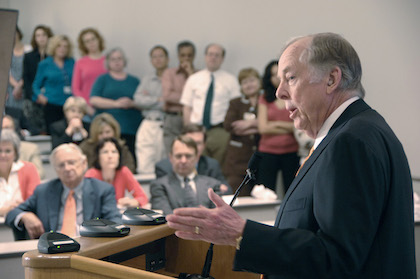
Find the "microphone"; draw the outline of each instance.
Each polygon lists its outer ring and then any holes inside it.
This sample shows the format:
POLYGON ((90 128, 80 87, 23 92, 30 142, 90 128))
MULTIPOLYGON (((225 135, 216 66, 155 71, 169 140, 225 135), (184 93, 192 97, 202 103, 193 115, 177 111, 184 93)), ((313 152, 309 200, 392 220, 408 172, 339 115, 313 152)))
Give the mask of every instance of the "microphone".
MULTIPOLYGON (((255 181, 256 178, 255 174, 257 173, 258 166, 260 162, 262 157, 260 153, 256 150, 251 157, 248 163, 248 167, 246 171, 246 174, 243 180, 235 192, 233 197, 229 205, 232 207, 243 186, 247 184, 251 181, 255 181)), ((214 244, 210 243, 209 249, 208 249, 205 261, 201 275, 196 274, 192 274, 188 275, 184 273, 180 274, 179 278, 192 279, 213 279, 215 278, 209 275, 211 267, 213 255, 213 248, 214 244)))

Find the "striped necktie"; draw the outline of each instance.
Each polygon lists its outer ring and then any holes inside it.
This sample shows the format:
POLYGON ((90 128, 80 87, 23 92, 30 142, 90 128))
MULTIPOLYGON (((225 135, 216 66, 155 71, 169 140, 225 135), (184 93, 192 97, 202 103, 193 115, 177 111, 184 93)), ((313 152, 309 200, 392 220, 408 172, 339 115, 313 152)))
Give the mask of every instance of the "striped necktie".
POLYGON ((190 179, 187 177, 185 177, 184 180, 184 206, 187 207, 198 207, 197 196, 190 183, 190 179))

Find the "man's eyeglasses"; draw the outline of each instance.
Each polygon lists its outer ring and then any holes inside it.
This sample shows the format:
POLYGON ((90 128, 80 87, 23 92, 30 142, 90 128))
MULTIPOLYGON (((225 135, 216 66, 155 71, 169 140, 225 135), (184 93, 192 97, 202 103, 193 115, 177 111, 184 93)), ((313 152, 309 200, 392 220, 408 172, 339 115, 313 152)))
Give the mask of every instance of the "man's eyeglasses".
POLYGON ((77 160, 68 160, 60 163, 56 165, 56 168, 61 170, 65 168, 66 166, 67 165, 72 167, 77 165, 80 161, 81 163, 81 159, 77 160))

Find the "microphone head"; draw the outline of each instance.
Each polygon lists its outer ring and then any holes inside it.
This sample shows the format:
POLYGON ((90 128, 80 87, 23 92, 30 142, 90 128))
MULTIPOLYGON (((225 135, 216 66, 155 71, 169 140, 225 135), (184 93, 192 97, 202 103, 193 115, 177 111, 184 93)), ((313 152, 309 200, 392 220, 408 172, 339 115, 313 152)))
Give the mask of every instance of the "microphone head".
POLYGON ((255 175, 258 169, 260 161, 261 161, 262 157, 262 155, 257 151, 255 152, 254 152, 250 159, 248 163, 248 168, 246 171, 247 175, 251 178, 251 180, 255 182, 257 179, 256 175, 255 175))
POLYGON ((260 162, 262 158, 261 154, 257 151, 255 152, 254 152, 250 159, 248 163, 248 169, 253 172, 255 172, 258 168, 260 162))

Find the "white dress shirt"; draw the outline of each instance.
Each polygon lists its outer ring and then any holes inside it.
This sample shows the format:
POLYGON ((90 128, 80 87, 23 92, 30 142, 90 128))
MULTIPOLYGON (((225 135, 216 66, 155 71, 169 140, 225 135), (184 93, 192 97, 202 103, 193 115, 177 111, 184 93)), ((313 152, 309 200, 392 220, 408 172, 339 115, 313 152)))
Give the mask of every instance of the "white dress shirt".
POLYGON ((317 147, 327 135, 332 126, 346 109, 346 108, 359 99, 359 97, 352 97, 339 106, 326 120, 323 124, 321 128, 318 133, 314 143, 313 147, 314 151, 317 147))
POLYGON ((214 72, 210 72, 206 68, 192 75, 188 78, 184 87, 180 102, 182 104, 192 108, 190 121, 191 123, 202 124, 203 122, 203 114, 207 93, 211 80, 211 73, 214 77, 214 92, 211 110, 211 125, 216 125, 221 123, 224 121, 226 113, 229 107, 230 100, 241 96, 239 84, 235 76, 223 70, 218 70, 214 72))
POLYGON ((18 178, 18 170, 24 166, 24 164, 20 161, 16 161, 18 162, 13 162, 11 170, 7 181, 5 178, 0 177, 0 207, 6 206, 5 205, 9 202, 11 202, 20 199, 22 200, 22 196, 18 178))
MULTIPOLYGON (((194 180, 195 174, 196 176, 195 171, 187 176, 189 179, 189 183, 194 192, 197 193, 196 185, 194 180)), ((182 188, 184 189, 185 187, 185 177, 179 175, 175 173, 176 176, 180 182, 182 188)))

